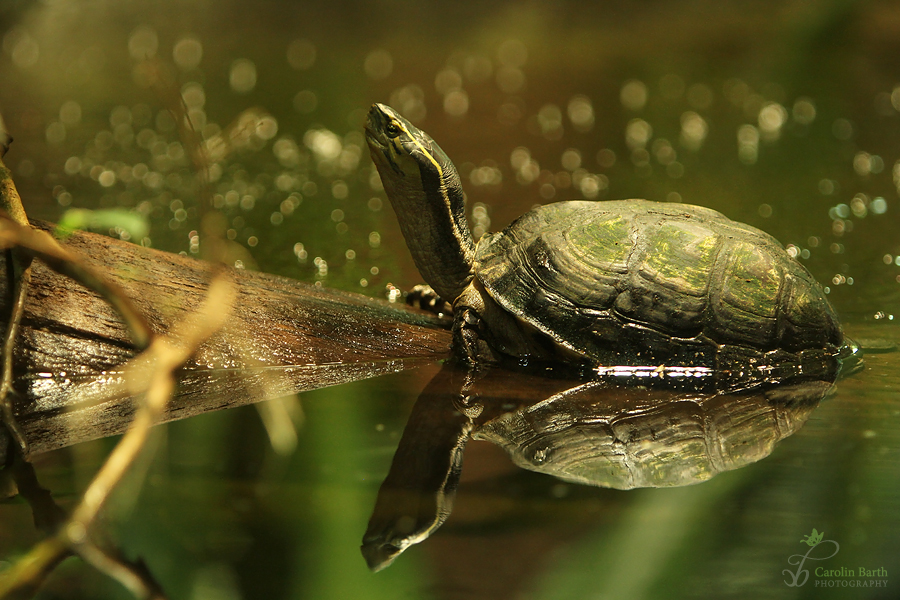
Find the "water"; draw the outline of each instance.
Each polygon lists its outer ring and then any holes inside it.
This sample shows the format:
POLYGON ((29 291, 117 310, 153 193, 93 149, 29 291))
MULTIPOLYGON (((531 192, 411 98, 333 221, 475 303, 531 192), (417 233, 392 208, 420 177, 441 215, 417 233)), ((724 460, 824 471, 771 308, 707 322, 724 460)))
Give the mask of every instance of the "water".
MULTIPOLYGON (((159 3, 74 5, 48 2, 0 9, 0 110, 16 141, 7 158, 31 216, 57 220, 66 208, 134 208, 150 227, 132 240, 176 252, 199 254, 196 194, 184 146, 136 57, 155 55, 176 80, 199 131, 213 141, 249 108, 259 124, 213 172, 216 201, 229 219, 229 235, 246 249, 240 264, 378 297, 420 282, 361 142, 361 122, 371 102, 389 102, 431 134, 461 169, 475 232, 499 229, 536 203, 576 198, 676 200, 708 206, 773 234, 823 283, 851 338, 896 342, 900 307, 897 172, 900 107, 892 4, 822 2, 791 8, 781 3, 658 3, 644 9, 607 3, 453 5, 241 3, 159 3)), ((141 555, 172 597, 313 598, 357 597, 464 598, 887 598, 895 595, 900 564, 897 476, 900 422, 897 352, 868 355, 865 371, 839 383, 798 432, 779 442, 767 458, 693 486, 623 491, 580 485, 517 468, 500 448, 481 439, 469 442, 452 514, 432 537, 410 548, 385 570, 371 575, 358 549, 414 400, 439 369, 435 366, 301 395, 296 451, 276 453, 253 406, 201 416, 156 429, 153 448, 114 500, 104 524, 129 555, 141 555), (813 527, 841 548, 832 559, 806 563, 811 577, 802 587, 789 587, 792 555, 804 553, 813 527), (824 587, 862 579, 859 568, 887 570, 888 588, 824 587), (854 577, 816 577, 817 567, 857 569, 854 577)), ((114 441, 100 440, 38 457, 38 474, 63 505, 72 506, 114 441)), ((125 597, 123 590, 72 559, 48 581, 46 597, 125 597)), ((23 502, 0 504, 0 561, 12 560, 38 539, 23 502)))

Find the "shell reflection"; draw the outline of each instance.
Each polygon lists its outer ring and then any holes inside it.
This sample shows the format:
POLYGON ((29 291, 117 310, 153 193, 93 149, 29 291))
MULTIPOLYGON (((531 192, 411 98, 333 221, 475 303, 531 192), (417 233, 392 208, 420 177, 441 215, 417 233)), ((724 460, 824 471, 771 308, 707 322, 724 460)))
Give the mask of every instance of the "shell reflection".
POLYGON ((541 402, 501 415, 479 426, 471 437, 490 441, 503 448, 519 467, 553 475, 570 482, 621 489, 688 485, 704 481, 721 472, 735 469, 757 461, 769 455, 778 441, 792 434, 801 427, 830 385, 824 382, 808 382, 766 392, 743 394, 699 394, 654 390, 611 388, 601 383, 591 383, 565 390, 541 402))
POLYGON ((551 475, 566 481, 618 489, 681 486, 702 482, 719 473, 743 467, 770 455, 776 443, 797 431, 833 385, 834 377, 829 375, 775 387, 729 392, 717 389, 705 378, 683 378, 675 384, 665 379, 633 378, 638 385, 627 385, 614 374, 584 382, 499 369, 486 370, 477 377, 448 365, 439 372, 420 395, 408 420, 388 474, 379 491, 374 511, 363 539, 362 552, 371 570, 385 569, 409 546, 424 541, 448 519, 462 468, 463 453, 468 439, 487 440, 503 448, 518 467, 551 475))

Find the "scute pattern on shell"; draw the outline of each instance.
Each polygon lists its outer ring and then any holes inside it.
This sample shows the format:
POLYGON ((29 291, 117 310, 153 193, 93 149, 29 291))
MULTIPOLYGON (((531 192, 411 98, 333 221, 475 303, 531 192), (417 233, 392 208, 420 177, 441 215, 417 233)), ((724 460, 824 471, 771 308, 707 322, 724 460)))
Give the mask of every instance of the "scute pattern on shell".
POLYGON ((836 353, 844 340, 840 326, 823 292, 805 268, 790 257, 777 240, 752 227, 729 220, 717 211, 689 205, 628 200, 601 202, 573 201, 542 206, 522 216, 502 232, 483 237, 477 248, 476 273, 494 300, 507 310, 571 350, 601 363, 625 357, 632 363, 657 364, 668 361, 715 365, 722 350, 753 356, 765 352, 799 353, 810 348, 836 353))
POLYGON ((480 424, 472 434, 473 439, 487 440, 503 448, 518 466, 577 483, 623 489, 688 485, 707 480, 721 472, 739 468, 767 457, 778 442, 799 430, 831 387, 825 381, 810 381, 772 391, 734 394, 658 391, 632 388, 579 386, 480 424))

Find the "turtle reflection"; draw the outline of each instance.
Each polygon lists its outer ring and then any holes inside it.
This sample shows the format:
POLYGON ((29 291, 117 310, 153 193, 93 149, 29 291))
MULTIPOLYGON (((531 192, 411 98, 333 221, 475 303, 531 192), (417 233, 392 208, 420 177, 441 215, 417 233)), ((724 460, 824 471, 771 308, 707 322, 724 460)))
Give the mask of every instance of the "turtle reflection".
POLYGON ((683 381, 677 390, 670 385, 623 385, 613 377, 579 381, 537 376, 501 369, 486 370, 471 384, 468 373, 446 364, 420 395, 410 416, 363 539, 362 552, 371 570, 386 568, 404 549, 429 537, 448 518, 461 472, 464 447, 469 438, 487 440, 503 448, 518 466, 577 483, 621 489, 691 485, 760 460, 771 453, 776 443, 799 429, 832 386, 834 372, 821 372, 819 377, 787 385, 736 392, 705 389, 701 381, 683 381))

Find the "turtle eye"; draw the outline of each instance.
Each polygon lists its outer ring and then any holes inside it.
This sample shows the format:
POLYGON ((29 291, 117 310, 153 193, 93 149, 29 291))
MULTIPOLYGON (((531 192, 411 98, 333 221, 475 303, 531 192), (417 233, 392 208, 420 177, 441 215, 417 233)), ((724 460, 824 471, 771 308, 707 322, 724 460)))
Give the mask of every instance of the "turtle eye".
POLYGON ((402 130, 393 122, 389 122, 385 128, 386 135, 392 138, 395 138, 399 136, 402 130))

